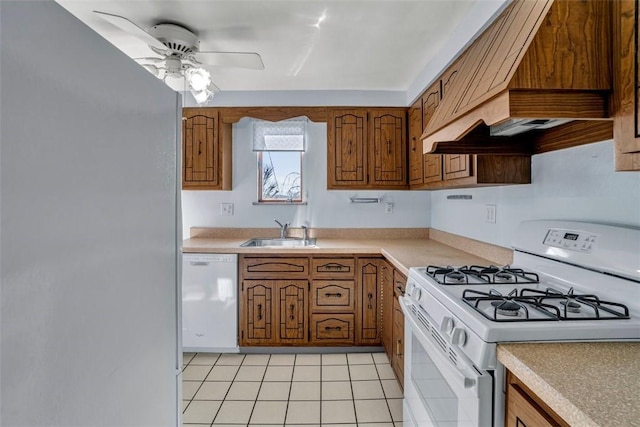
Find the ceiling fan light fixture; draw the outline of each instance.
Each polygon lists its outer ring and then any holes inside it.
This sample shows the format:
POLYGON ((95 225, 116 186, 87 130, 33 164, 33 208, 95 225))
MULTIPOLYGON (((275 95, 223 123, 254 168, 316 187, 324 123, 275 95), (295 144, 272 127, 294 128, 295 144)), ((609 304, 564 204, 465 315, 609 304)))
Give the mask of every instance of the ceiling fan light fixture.
POLYGON ((203 105, 207 103, 212 100, 214 96, 214 92, 210 90, 205 88, 204 90, 198 91, 197 91, 192 88, 191 93, 195 100, 198 105, 203 105))
POLYGON ((192 91, 201 92, 210 89, 208 89, 211 83, 211 77, 210 73, 206 70, 202 68, 190 68, 185 71, 185 76, 192 91))

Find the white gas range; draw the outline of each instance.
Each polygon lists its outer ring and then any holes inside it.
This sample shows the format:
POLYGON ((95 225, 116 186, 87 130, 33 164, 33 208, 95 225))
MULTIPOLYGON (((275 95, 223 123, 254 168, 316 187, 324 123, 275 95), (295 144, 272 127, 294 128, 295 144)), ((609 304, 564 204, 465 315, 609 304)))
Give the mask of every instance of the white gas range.
POLYGON ((514 266, 430 266, 410 269, 405 296, 400 299, 405 317, 405 424, 418 426, 502 426, 504 414, 504 369, 496 359, 496 346, 503 342, 562 341, 605 341, 640 340, 640 230, 606 225, 563 221, 526 221, 519 226, 514 243, 514 266))

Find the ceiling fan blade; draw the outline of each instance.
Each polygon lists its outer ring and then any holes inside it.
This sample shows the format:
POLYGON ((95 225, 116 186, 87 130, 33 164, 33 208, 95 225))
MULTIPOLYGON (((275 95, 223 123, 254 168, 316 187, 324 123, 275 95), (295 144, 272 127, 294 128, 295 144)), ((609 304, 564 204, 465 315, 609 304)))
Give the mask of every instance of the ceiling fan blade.
POLYGON ((165 58, 149 57, 141 57, 139 58, 132 58, 136 61, 140 62, 145 61, 143 62, 158 63, 163 63, 165 60, 165 58))
POLYGON ((151 35, 143 29, 131 21, 126 18, 121 16, 93 10, 93 12, 105 20, 136 37, 143 41, 147 44, 163 51, 167 51, 167 47, 160 41, 151 35))
POLYGON ((198 60, 203 63, 208 65, 224 67, 245 68, 249 69, 262 70, 264 69, 264 65, 260 56, 258 53, 244 52, 204 52, 200 51, 195 55, 198 60))

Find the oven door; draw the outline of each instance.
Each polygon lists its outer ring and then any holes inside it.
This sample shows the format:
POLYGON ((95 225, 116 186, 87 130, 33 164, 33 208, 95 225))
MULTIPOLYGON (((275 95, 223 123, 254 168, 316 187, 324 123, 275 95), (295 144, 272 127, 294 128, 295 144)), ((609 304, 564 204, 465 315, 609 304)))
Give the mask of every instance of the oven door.
POLYGON ((412 312, 405 303, 401 303, 405 316, 405 368, 403 412, 405 425, 420 427, 483 427, 491 425, 493 402, 493 380, 490 374, 479 371, 468 362, 463 355, 456 351, 438 331, 433 321, 425 312, 418 308, 420 316, 412 312))

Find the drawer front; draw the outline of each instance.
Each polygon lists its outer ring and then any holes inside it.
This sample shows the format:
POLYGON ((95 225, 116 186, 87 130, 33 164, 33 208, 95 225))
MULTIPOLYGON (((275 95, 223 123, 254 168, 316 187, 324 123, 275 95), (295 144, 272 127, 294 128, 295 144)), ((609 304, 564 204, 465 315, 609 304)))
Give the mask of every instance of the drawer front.
POLYGON ((282 273, 287 273, 285 277, 300 276, 307 277, 309 270, 309 258, 305 257, 243 257, 241 260, 241 270, 244 277, 255 277, 259 278, 276 277, 282 277, 282 273))
POLYGON ((355 260, 352 258, 313 258, 312 263, 312 274, 314 277, 343 278, 350 278, 354 277, 355 267, 355 260))
POLYGON ((316 344, 320 344, 324 343, 331 344, 353 344, 355 336, 355 325, 354 327, 355 317, 353 314, 312 314, 311 319, 311 340, 316 344))
POLYGON ((395 326, 403 329, 404 331, 404 314, 399 304, 398 298, 394 298, 393 317, 393 321, 395 326))
POLYGON ((355 308, 355 281, 313 280, 311 288, 311 310, 315 312, 353 312, 355 308))

